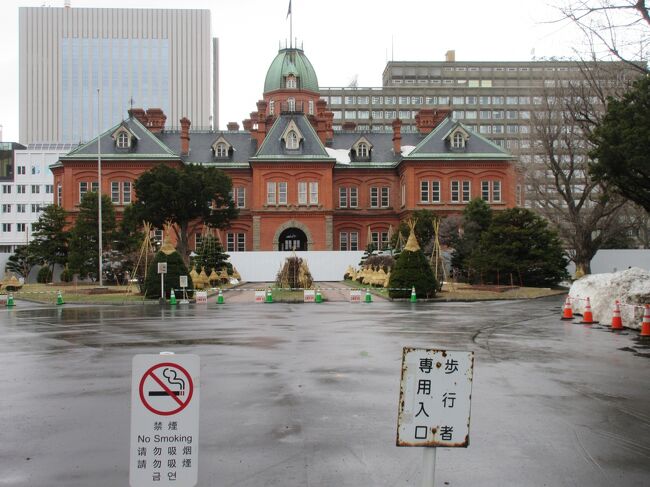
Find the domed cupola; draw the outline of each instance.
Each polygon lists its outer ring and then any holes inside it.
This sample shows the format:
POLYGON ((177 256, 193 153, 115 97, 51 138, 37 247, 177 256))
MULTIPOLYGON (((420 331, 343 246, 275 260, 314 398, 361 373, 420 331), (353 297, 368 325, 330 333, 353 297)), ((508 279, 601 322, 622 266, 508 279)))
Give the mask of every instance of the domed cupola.
POLYGON ((306 90, 318 93, 319 89, 317 77, 314 69, 309 60, 301 49, 291 47, 280 50, 268 69, 265 81, 264 90, 264 94, 278 90, 306 90))

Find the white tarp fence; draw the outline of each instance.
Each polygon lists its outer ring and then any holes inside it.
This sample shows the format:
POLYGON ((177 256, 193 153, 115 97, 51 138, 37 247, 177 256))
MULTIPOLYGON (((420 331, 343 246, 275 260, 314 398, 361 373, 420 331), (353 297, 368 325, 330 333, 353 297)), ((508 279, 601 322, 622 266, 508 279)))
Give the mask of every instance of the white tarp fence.
MULTIPOLYGON (((287 258, 291 256, 292 252, 268 251, 258 251, 254 252, 230 252, 230 261, 236 268, 245 282, 274 282, 279 270, 287 258)), ((349 265, 357 267, 364 252, 360 251, 308 251, 306 252, 296 252, 297 256, 305 260, 312 276, 315 281, 341 281, 349 265)))

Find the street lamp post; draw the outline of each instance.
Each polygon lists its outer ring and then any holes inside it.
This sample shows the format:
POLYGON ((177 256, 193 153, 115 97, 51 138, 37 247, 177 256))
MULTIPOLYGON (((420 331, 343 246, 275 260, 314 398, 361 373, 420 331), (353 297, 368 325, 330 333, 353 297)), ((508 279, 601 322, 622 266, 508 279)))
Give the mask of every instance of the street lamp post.
POLYGON ((102 260, 102 249, 103 245, 102 240, 102 183, 101 160, 101 113, 100 88, 97 89, 98 99, 97 120, 98 118, 97 129, 98 134, 97 143, 98 167, 98 258, 98 266, 99 286, 103 287, 103 276, 102 269, 103 265, 102 260))

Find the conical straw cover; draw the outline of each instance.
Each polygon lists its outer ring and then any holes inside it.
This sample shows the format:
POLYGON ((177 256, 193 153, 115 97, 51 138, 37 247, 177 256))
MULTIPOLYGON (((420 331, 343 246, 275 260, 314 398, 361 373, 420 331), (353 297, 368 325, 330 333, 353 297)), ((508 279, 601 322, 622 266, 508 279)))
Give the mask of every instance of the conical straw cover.
POLYGON ((417 241, 414 230, 415 224, 415 220, 409 220, 407 223, 410 229, 410 234, 404 249, 413 252, 420 250, 420 247, 417 241))

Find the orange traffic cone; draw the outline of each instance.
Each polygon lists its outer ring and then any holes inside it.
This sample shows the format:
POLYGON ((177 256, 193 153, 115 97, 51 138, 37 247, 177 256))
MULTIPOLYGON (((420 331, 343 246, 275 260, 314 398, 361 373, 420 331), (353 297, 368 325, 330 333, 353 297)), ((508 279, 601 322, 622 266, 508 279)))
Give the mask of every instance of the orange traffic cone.
POLYGON ((567 295, 564 306, 563 310, 563 314, 561 318, 561 320, 572 320, 574 317, 571 302, 571 297, 567 295))
POLYGON ((645 337, 650 337, 650 305, 646 303, 645 308, 645 310, 642 323, 641 324, 641 329, 640 336, 645 337))
POLYGON ((590 298, 588 297, 587 296, 586 301, 585 309, 584 311, 582 320, 578 323, 583 324, 596 324, 599 322, 595 321, 594 321, 592 312, 590 304, 590 298))
POLYGON ((619 302, 617 299, 615 302, 615 306, 613 311, 613 315, 611 325, 611 329, 614 330, 622 330, 623 326, 621 317, 621 313, 620 309, 619 302))

